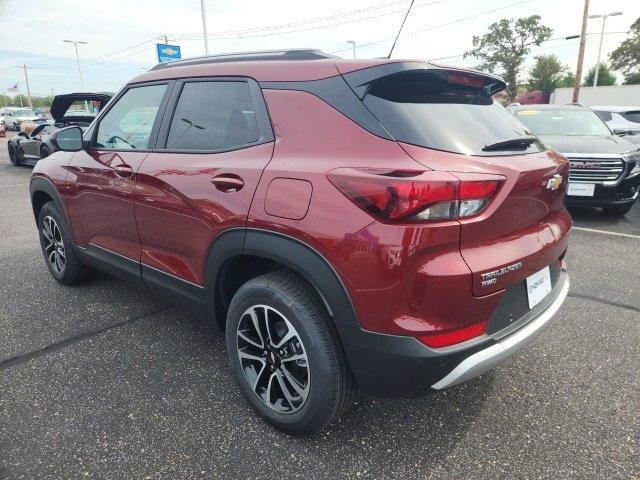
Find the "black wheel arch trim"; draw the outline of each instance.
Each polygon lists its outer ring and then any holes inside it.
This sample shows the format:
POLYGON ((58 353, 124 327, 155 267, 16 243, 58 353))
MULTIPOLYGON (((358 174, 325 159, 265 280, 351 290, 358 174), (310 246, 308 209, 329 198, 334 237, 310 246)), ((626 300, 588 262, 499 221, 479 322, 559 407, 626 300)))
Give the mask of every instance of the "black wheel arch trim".
POLYGON ((52 199, 61 215, 64 223, 64 227, 71 238, 74 248, 76 244, 75 237, 64 201, 61 197, 59 192, 51 181, 44 177, 40 177, 31 178, 30 185, 30 197, 35 220, 37 224, 38 218, 38 213, 34 202, 35 194, 38 192, 44 192, 52 199))
MULTIPOLYGON (((255 256, 278 262, 301 276, 312 285, 334 323, 346 323, 358 325, 356 313, 345 286, 338 274, 328 260, 314 248, 294 237, 271 231, 252 228, 234 228, 221 233, 215 240, 210 249, 206 265, 206 277, 204 292, 210 298, 219 298, 220 276, 226 263, 235 256, 255 256)), ((215 305, 217 314, 221 313, 221 305, 215 305)))

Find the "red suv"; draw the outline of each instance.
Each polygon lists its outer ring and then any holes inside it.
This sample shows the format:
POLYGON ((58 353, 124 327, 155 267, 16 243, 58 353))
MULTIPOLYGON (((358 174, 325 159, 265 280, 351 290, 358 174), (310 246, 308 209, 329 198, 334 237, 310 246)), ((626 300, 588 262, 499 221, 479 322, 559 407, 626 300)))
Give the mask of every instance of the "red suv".
POLYGON ((499 77, 417 61, 385 60, 341 60, 312 49, 195 58, 159 65, 131 81, 112 99, 83 134, 77 126, 56 131, 53 140, 60 151, 35 165, 30 191, 44 256, 53 278, 68 286, 83 281, 97 268, 136 283, 197 314, 216 320, 226 334, 230 367, 245 397, 266 421, 290 433, 313 432, 330 424, 348 407, 354 388, 380 395, 415 396, 438 391, 481 374, 526 344, 547 325, 566 297, 569 285, 564 259, 572 221, 563 205, 568 173, 567 159, 546 147, 491 97, 506 86, 499 77))

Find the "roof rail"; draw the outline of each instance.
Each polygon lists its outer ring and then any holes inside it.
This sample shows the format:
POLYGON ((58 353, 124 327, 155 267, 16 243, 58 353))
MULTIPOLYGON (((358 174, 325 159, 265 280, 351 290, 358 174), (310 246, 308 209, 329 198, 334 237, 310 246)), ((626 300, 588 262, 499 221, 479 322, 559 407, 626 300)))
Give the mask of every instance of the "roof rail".
POLYGON ((582 107, 586 107, 587 106, 580 102, 575 101, 577 102, 571 102, 566 105, 569 105, 582 107))
POLYGON ((157 64, 150 71, 174 67, 215 63, 250 61, 277 60, 308 60, 331 59, 338 59, 340 57, 329 54, 318 49, 304 48, 299 49, 279 50, 254 51, 231 53, 195 57, 157 64))

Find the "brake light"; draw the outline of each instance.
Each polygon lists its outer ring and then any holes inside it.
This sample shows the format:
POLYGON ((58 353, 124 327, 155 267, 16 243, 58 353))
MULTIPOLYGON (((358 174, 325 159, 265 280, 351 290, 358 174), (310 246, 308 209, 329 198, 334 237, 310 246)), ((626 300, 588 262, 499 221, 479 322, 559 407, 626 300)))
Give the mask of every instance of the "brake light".
POLYGON ((486 77, 458 72, 449 72, 447 78, 450 83, 465 85, 476 86, 483 86, 488 82, 486 77))
POLYGON ((340 168, 329 172, 328 178, 343 194, 361 208, 381 220, 389 222, 404 221, 412 222, 453 219, 475 215, 481 212, 498 189, 501 180, 460 180, 447 172, 427 171, 386 171, 367 169, 340 168))
POLYGON ((488 321, 485 321, 454 330, 425 335, 423 335, 416 337, 419 341, 430 347, 438 348, 457 344, 481 335, 485 332, 488 321))

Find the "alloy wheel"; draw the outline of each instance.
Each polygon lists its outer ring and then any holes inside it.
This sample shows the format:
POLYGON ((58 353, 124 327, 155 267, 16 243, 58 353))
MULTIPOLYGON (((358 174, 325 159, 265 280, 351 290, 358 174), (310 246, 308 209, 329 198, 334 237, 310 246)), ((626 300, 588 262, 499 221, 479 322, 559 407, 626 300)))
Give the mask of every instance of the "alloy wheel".
POLYGON ((286 414, 296 412, 304 405, 309 393, 310 375, 307 354, 300 336, 292 324, 281 312, 267 305, 255 305, 244 311, 237 328, 237 354, 246 380, 254 392, 268 407, 277 412, 286 414))
POLYGON ((66 257, 65 256, 65 248, 60 229, 56 221, 50 216, 46 216, 43 220, 42 229, 42 233, 44 240, 44 244, 45 256, 52 268, 58 275, 62 275, 64 271, 66 257))

